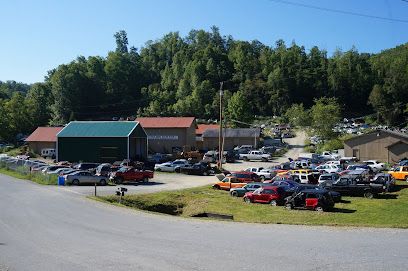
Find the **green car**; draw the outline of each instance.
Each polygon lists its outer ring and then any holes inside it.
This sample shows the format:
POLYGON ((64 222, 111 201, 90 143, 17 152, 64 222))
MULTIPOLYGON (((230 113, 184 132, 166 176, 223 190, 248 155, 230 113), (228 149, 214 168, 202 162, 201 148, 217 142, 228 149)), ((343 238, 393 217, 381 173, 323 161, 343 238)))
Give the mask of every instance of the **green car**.
POLYGON ((230 195, 233 196, 238 197, 242 197, 244 196, 246 192, 252 192, 259 188, 268 184, 257 182, 253 182, 247 184, 241 188, 234 188, 230 189, 230 195))

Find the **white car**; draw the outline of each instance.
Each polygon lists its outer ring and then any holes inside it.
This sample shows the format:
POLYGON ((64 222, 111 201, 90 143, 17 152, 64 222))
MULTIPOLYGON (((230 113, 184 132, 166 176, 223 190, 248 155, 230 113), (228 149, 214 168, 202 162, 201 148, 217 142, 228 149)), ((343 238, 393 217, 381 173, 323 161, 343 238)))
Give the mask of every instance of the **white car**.
POLYGON ((324 151, 321 155, 321 156, 323 159, 332 160, 336 160, 340 159, 340 155, 335 153, 332 153, 328 151, 324 151))
POLYGON ((366 160, 368 161, 364 161, 362 162, 366 164, 375 172, 377 172, 385 169, 385 164, 377 161, 378 160, 366 160))
POLYGON ((155 171, 170 172, 180 172, 180 168, 186 166, 190 165, 190 164, 187 160, 183 159, 179 159, 172 162, 167 162, 160 164, 156 164, 154 168, 155 171))
POLYGON ((256 175, 260 176, 261 181, 263 181, 267 179, 270 179, 275 176, 275 172, 271 169, 266 169, 262 167, 251 167, 244 170, 244 171, 248 172, 252 172, 258 174, 256 175))
POLYGON ((76 171, 78 171, 78 170, 70 168, 58 168, 60 169, 55 169, 57 170, 47 172, 47 174, 53 174, 62 175, 66 175, 72 173, 76 171))
POLYGON ((324 164, 316 167, 315 170, 320 172, 327 173, 336 173, 341 171, 341 168, 336 165, 330 164, 324 164))
POLYGON ((335 165, 340 166, 340 161, 328 161, 324 164, 329 165, 335 165))

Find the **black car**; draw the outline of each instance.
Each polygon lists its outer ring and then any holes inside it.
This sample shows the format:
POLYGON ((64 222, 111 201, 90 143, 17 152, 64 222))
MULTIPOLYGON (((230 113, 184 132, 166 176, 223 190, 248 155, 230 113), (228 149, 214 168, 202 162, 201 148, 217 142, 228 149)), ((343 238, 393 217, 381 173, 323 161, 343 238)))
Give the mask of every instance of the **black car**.
POLYGON ((209 164, 203 163, 196 163, 194 164, 189 166, 183 167, 180 168, 180 172, 185 174, 192 175, 202 175, 207 176, 215 173, 215 171, 209 164))
POLYGON ((334 202, 331 196, 328 191, 321 189, 305 189, 298 192, 295 192, 290 196, 285 199, 285 207, 288 209, 298 208, 305 209, 309 209, 319 211, 326 211, 332 209, 334 206, 334 202))
POLYGON ((373 198, 378 194, 384 192, 385 190, 382 184, 370 183, 364 183, 358 182, 354 176, 343 175, 335 182, 331 184, 329 183, 323 183, 319 186, 331 191, 334 191, 338 192, 342 195, 357 196, 363 196, 367 198, 373 198))

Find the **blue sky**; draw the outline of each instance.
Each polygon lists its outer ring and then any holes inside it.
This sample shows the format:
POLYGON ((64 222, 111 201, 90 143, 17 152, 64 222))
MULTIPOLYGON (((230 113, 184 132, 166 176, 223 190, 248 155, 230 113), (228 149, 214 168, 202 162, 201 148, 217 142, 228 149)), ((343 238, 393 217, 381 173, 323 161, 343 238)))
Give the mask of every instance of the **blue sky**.
MULTIPOLYGON (((0 81, 13 80, 28 83, 43 81, 47 71, 63 63, 67 63, 81 55, 87 56, 96 55, 106 56, 107 52, 115 49, 114 33, 119 30, 127 31, 130 45, 140 48, 149 40, 157 40, 170 31, 178 31, 184 36, 192 29, 202 29, 209 30, 212 25, 218 26, 222 35, 232 35, 235 39, 248 40, 256 39, 268 45, 273 45, 277 39, 283 39, 289 44, 294 41, 308 49, 315 45, 327 50, 330 54, 337 48, 348 51, 353 45, 361 52, 377 53, 384 49, 391 48, 408 41, 408 23, 401 23, 334 13, 279 3, 272 0, 118 0, 53 0, 16 0, 10 1, 0 0, 0 81)), ((403 0, 287 0, 291 2, 303 3, 316 6, 396 19, 408 20, 408 2, 403 0)))

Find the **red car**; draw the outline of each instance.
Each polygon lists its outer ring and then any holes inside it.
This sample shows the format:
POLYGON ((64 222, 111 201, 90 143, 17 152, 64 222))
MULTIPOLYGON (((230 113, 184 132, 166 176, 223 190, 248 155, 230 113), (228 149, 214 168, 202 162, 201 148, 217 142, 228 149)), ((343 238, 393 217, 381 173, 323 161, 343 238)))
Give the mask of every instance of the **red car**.
POLYGON ((243 200, 248 203, 267 203, 273 206, 282 205, 284 202, 285 192, 283 188, 282 187, 274 186, 266 186, 258 189, 252 192, 247 192, 244 196, 243 200))
POLYGON ((141 170, 131 167, 123 167, 118 170, 119 171, 113 172, 111 173, 110 178, 115 184, 120 184, 124 182, 130 182, 134 181, 141 182, 139 181, 148 182, 149 178, 153 178, 153 172, 151 171, 145 170, 141 170))
POLYGON ((232 172, 231 175, 241 182, 246 183, 254 182, 258 182, 261 180, 259 175, 255 174, 257 173, 242 171, 238 171, 240 172, 232 172))

